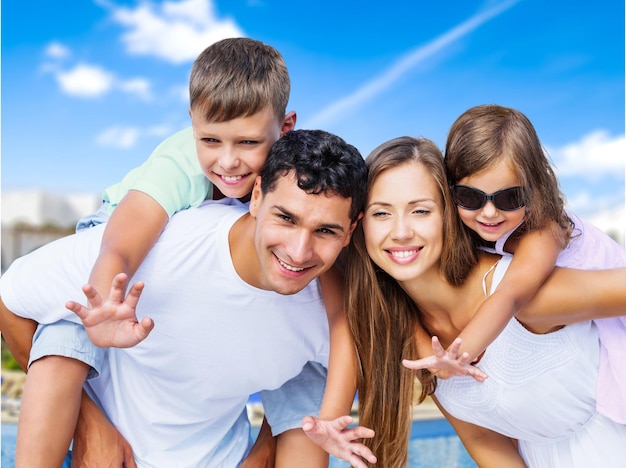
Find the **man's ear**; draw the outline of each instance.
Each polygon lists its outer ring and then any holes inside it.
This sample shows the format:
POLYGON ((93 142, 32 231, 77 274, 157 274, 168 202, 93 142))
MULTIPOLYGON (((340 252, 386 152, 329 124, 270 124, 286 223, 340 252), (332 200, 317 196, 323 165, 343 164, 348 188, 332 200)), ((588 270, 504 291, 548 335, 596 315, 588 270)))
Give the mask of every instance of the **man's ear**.
POLYGON ((355 229, 359 222, 363 217, 363 213, 361 211, 357 217, 357 219, 352 223, 351 223, 348 234, 345 239, 344 242, 343 247, 346 247, 349 243, 351 239, 351 237, 355 229))
POLYGON ((280 136, 282 137, 287 132, 295 129, 296 122, 297 118, 296 113, 295 111, 291 111, 287 114, 286 114, 284 118, 282 123, 280 136))
POLYGON ((260 202, 262 198, 261 183, 261 176, 257 176, 252 190, 251 197, 249 205, 249 213, 255 218, 258 211, 260 202))

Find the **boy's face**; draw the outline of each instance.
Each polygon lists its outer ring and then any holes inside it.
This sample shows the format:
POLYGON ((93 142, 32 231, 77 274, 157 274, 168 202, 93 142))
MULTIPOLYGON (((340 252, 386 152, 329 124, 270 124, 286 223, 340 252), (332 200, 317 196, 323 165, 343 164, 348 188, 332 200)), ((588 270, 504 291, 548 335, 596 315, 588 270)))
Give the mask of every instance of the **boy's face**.
POLYGON ((335 194, 309 194, 298 187, 294 176, 291 173, 278 179, 274 189, 262 196, 260 186, 260 177, 255 185, 250 204, 250 213, 256 220, 254 243, 260 263, 249 261, 250 274, 255 276, 255 286, 283 294, 295 294, 334 264, 340 252, 349 242, 356 223, 352 223, 350 217, 351 200, 335 194))
POLYGON ((196 111, 190 111, 197 154, 200 165, 205 175, 224 196, 232 198, 245 198, 249 196, 256 177, 260 172, 272 144, 284 133, 294 128, 296 118, 293 112, 284 117, 284 121, 279 121, 269 107, 251 116, 237 118, 220 123, 208 122, 196 111))

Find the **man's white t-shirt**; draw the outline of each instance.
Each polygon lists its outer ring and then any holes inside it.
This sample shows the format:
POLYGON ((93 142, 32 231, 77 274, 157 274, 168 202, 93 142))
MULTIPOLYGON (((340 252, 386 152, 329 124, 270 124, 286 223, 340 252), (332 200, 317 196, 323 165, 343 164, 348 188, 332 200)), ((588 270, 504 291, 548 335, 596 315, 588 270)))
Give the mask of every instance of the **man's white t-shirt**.
MULTIPOLYGON (((243 413, 249 395, 263 389, 275 389, 299 373, 307 361, 317 361, 327 367, 329 347, 328 324, 317 280, 297 294, 286 296, 253 287, 243 281, 234 270, 228 243, 229 228, 247 211, 246 206, 231 201, 208 202, 196 209, 185 210, 174 216, 132 280, 146 282, 137 310, 138 317, 148 316, 154 319, 156 326, 146 340, 133 348, 108 350, 101 375, 87 383, 92 393, 112 421, 132 446, 138 466, 217 466, 232 467, 238 464, 248 448, 248 425, 243 413)), ((81 286, 86 282, 100 247, 104 225, 56 241, 16 261, 0 280, 0 294, 8 310, 46 324, 63 319, 79 322, 78 318, 64 307, 66 300, 82 300, 81 286)))

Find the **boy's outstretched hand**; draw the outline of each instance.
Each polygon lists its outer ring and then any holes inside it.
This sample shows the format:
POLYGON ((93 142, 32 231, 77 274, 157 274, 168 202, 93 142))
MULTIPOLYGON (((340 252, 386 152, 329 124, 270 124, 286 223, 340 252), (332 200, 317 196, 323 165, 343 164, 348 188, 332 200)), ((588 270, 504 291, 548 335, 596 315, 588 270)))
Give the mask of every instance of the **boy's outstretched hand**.
POLYGON ((362 426, 351 428, 347 427, 353 422, 353 418, 349 416, 343 416, 333 420, 325 420, 310 416, 306 416, 302 422, 302 428, 308 437, 327 452, 332 455, 348 462, 355 468, 367 468, 367 465, 362 461, 364 459, 371 463, 376 463, 377 459, 370 449, 361 443, 356 441, 357 439, 372 438, 375 434, 373 430, 362 426))
POLYGON ((90 339, 97 347, 110 347, 125 348, 134 346, 144 340, 155 326, 152 319, 145 317, 139 323, 136 314, 136 307, 144 286, 142 282, 134 283, 125 297, 125 289, 127 278, 127 274, 121 273, 114 278, 108 298, 104 302, 97 291, 89 284, 83 286, 83 291, 92 309, 73 301, 66 302, 66 308, 78 315, 81 320, 90 339))
POLYGON ((461 338, 456 338, 447 350, 444 349, 436 336, 432 336, 433 355, 429 357, 413 361, 404 359, 401 363, 406 367, 413 370, 424 369, 428 369, 439 378, 447 379, 453 376, 462 376, 469 375, 481 383, 489 377, 480 369, 470 364, 470 356, 466 352, 459 356, 459 352, 462 341, 461 338))

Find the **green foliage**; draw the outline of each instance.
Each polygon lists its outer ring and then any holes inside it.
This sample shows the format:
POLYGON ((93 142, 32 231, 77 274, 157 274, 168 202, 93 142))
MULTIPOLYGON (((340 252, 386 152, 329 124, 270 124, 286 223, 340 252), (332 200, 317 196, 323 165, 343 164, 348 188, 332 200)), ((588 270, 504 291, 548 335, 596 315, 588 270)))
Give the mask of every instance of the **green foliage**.
POLYGON ((6 345, 3 338, 2 340, 1 347, 1 364, 3 369, 12 370, 21 370, 21 368, 12 355, 10 351, 6 345))

